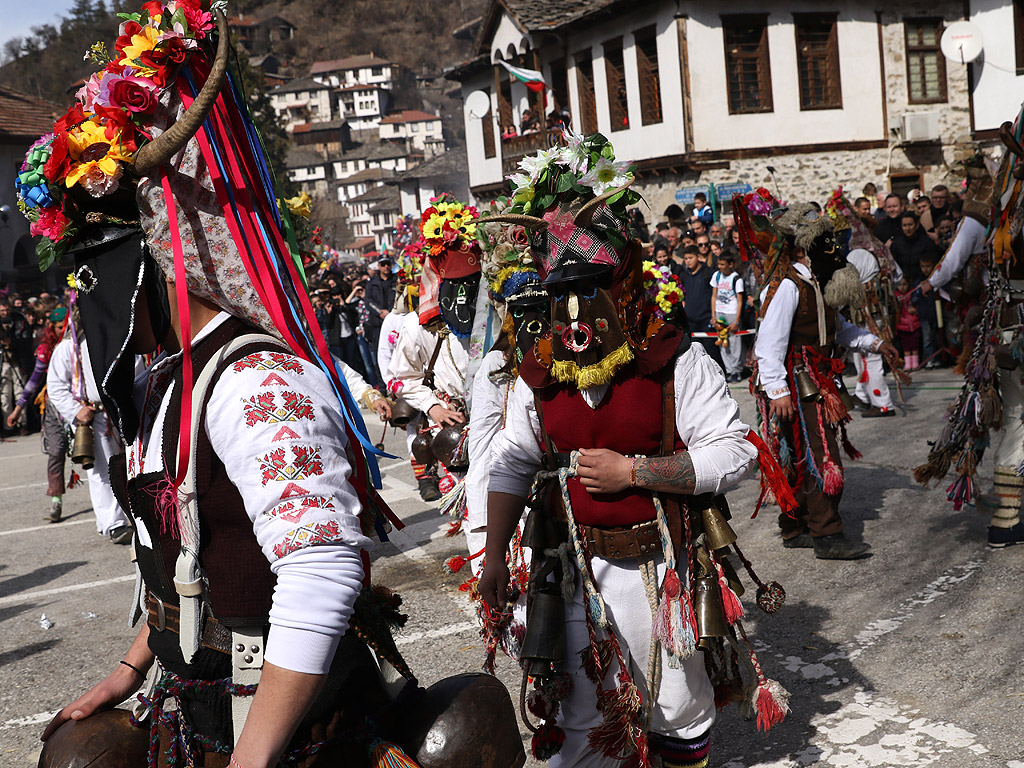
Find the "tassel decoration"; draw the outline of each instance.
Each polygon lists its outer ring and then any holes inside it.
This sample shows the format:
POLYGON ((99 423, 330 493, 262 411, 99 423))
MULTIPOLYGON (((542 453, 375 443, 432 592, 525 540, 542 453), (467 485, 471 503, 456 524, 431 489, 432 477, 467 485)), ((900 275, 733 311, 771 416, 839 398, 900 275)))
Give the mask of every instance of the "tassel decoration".
POLYGON ((663 583, 661 600, 653 622, 653 632, 668 654, 670 666, 688 658, 696 651, 696 619, 688 593, 684 588, 674 569, 668 569, 663 583))
POLYGON ((81 480, 80 476, 73 468, 71 471, 69 480, 67 484, 67 487, 69 490, 74 489, 80 484, 81 480))
POLYGON ((830 424, 840 424, 844 419, 848 418, 849 414, 842 402, 831 386, 831 388, 826 386, 822 391, 823 399, 822 407, 825 417, 830 424))
MULTIPOLYGON (((756 432, 750 430, 745 438, 757 448, 759 465, 761 472, 762 487, 770 492, 780 506, 784 514, 792 515, 798 505, 789 483, 780 464, 774 458, 768 447, 756 432)), ((761 505, 760 500, 751 518, 756 517, 761 505)))
POLYGON ((732 625, 745 616, 744 610, 737 596, 729 585, 722 568, 719 562, 715 559, 715 564, 722 600, 725 618, 728 624, 732 625))
POLYGON ((790 710, 788 703, 791 695, 781 684, 774 680, 762 678, 758 685, 755 696, 755 707, 757 714, 757 726, 759 730, 767 731, 775 725, 781 723, 790 710))
POLYGON ((772 581, 767 584, 763 584, 758 587, 756 595, 756 602, 759 608, 766 613, 773 614, 778 611, 784 603, 786 598, 786 594, 784 588, 776 581, 772 581))
POLYGON ((484 555, 486 549, 482 549, 476 553, 466 556, 459 555, 448 558, 443 565, 444 574, 453 575, 462 569, 468 563, 484 555))
POLYGON ((558 726, 549 723, 543 725, 534 733, 531 743, 531 751, 534 757, 539 760, 547 760, 559 753, 566 739, 565 732, 558 726))
POLYGON ((838 495, 843 490, 844 482, 843 471, 831 457, 827 457, 822 466, 822 489, 825 494, 831 496, 838 495))
POLYGON ((374 768, 420 768, 419 764, 412 760, 401 747, 393 743, 377 739, 371 744, 370 753, 370 765, 374 768))

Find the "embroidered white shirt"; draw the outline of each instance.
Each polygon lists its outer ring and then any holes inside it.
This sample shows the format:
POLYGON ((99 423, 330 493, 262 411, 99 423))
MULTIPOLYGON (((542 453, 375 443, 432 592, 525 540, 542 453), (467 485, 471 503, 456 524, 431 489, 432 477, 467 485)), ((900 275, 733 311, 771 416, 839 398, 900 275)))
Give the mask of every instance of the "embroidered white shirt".
MULTIPOLYGON (((203 427, 211 445, 240 494, 255 535, 277 579, 270 616, 271 627, 265 658, 268 662, 298 672, 321 674, 329 669, 339 638, 344 634, 362 583, 363 572, 360 551, 371 546, 360 525, 361 504, 350 481, 350 461, 343 417, 327 377, 318 367, 287 352, 254 352, 225 369, 211 391, 203 427)), ((143 415, 143 433, 128 449, 128 477, 163 469, 163 429, 172 390, 170 372, 180 353, 162 357, 136 381, 136 400, 143 415)), ((194 346, 231 317, 222 312, 195 336, 194 346)), ((144 537, 138 544, 153 547, 144 537)))
POLYGON ((949 283, 960 271, 973 254, 982 253, 986 250, 985 226, 975 219, 969 216, 963 216, 951 243, 946 252, 927 280, 937 290, 949 283))
POLYGON ((403 322, 397 346, 390 362, 387 379, 400 381, 402 385, 398 392, 405 401, 418 410, 427 413, 435 405, 445 404, 434 392, 440 392, 454 398, 466 399, 469 393, 469 384, 466 380, 469 361, 467 350, 468 339, 463 343, 453 334, 449 334, 441 340, 441 347, 433 368, 434 386, 433 390, 424 384, 423 379, 439 337, 419 324, 417 313, 410 313, 403 322))
POLYGON ((484 358, 474 377, 472 397, 472 406, 469 424, 468 446, 470 465, 465 479, 468 516, 467 523, 469 532, 487 525, 487 495, 494 440, 503 426, 506 395, 511 395, 509 383, 495 383, 489 375, 503 366, 505 362, 504 352, 492 349, 484 358))

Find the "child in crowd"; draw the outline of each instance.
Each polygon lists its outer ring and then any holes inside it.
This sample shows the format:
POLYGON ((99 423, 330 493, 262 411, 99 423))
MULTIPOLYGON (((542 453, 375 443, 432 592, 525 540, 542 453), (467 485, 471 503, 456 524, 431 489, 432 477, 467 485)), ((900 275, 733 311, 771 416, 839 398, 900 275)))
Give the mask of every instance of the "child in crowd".
MULTIPOLYGON (((940 299, 936 293, 925 295, 918 291, 914 291, 911 302, 920 321, 921 349, 921 361, 926 369, 939 368, 940 362, 938 354, 942 347, 941 332, 939 326, 939 317, 941 312, 940 299)), ((934 258, 922 256, 920 263, 920 267, 924 280, 930 276, 936 265, 934 258)))
POLYGON ((907 278, 903 277, 898 284, 895 293, 895 297, 899 305, 899 314, 896 327, 899 335, 905 361, 904 370, 911 371, 918 369, 921 343, 921 322, 916 309, 912 304, 914 294, 907 278))
POLYGON ((717 261, 718 270, 711 277, 710 284, 712 289, 711 306, 715 325, 720 329, 727 328, 729 333, 722 345, 722 357, 728 382, 739 382, 742 378, 743 357, 741 340, 733 335, 740 329, 740 312, 743 305, 744 289, 743 280, 735 271, 735 258, 730 253, 722 252, 717 261))

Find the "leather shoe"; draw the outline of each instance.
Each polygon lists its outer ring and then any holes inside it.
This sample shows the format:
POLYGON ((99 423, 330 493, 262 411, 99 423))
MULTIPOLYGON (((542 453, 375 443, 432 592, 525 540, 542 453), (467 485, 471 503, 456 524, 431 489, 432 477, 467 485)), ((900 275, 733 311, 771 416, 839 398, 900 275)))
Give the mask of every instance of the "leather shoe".
POLYGON ((783 539, 783 544, 784 548, 811 548, 814 546, 812 537, 805 531, 792 538, 783 539))
POLYGON ((870 403, 860 398, 861 397, 853 396, 854 404, 854 408, 858 410, 865 411, 870 410, 872 406, 871 407, 870 403))
POLYGON ((997 549, 1024 543, 1024 522, 1019 522, 1011 528, 1001 528, 990 526, 988 530, 988 547, 997 549))
POLYGON ((862 418, 888 417, 897 415, 896 414, 895 408, 887 408, 871 407, 862 414, 862 418))
POLYGON ((868 554, 871 545, 863 542, 855 542, 846 538, 843 533, 813 538, 813 546, 816 558, 830 560, 852 560, 861 558, 868 554))
POLYGON ((418 480, 418 490, 422 500, 426 502, 432 502, 440 500, 442 495, 439 489, 439 481, 437 478, 425 477, 418 480))

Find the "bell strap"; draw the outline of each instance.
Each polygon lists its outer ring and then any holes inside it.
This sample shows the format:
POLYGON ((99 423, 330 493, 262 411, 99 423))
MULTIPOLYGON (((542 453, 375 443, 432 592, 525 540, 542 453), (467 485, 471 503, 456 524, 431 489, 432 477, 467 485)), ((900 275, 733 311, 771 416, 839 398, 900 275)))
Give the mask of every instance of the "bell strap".
POLYGON ((827 334, 825 314, 825 305, 821 289, 816 279, 805 276, 797 270, 793 270, 794 274, 801 280, 811 286, 814 292, 816 305, 819 340, 819 346, 824 347, 827 345, 827 334))
MULTIPOLYGON (((200 542, 200 525, 196 504, 195 483, 198 437, 202 425, 201 418, 207 395, 219 365, 230 355, 249 344, 270 342, 277 346, 282 346, 280 341, 266 334, 246 334, 227 343, 210 359, 195 381, 192 392, 188 463, 178 492, 181 541, 179 553, 175 565, 173 584, 179 596, 181 629, 179 635, 179 644, 185 663, 191 663, 199 646, 202 615, 202 602, 204 587, 202 570, 198 557, 200 542)), ((183 436, 179 433, 179 447, 183 436)))
MULTIPOLYGON (((260 683, 265 650, 265 642, 262 626, 237 628, 232 631, 232 682, 234 686, 254 686, 260 683)), ((231 694, 232 723, 235 745, 239 742, 254 696, 231 694)))
POLYGON ((440 331, 437 335, 437 341, 434 349, 423 375, 423 382, 432 392, 434 389, 434 368, 442 347, 444 340, 444 335, 440 331))

